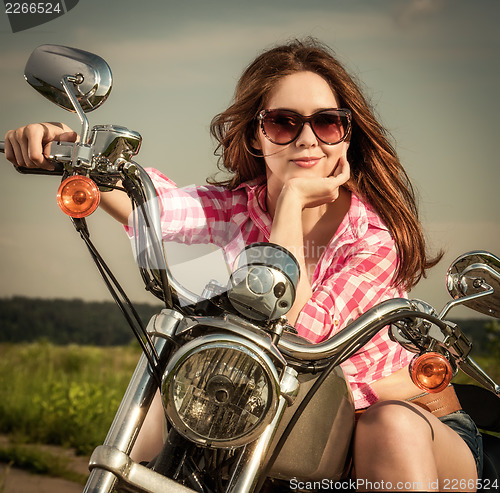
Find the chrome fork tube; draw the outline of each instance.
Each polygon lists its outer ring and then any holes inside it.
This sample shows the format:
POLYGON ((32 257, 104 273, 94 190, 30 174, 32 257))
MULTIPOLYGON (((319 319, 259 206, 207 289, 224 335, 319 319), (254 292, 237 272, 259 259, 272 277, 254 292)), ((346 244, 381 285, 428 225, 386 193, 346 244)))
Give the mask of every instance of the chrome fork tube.
MULTIPOLYGON (((142 354, 107 436, 104 445, 113 447, 129 455, 151 403, 157 387, 148 365, 147 357, 142 354)), ((95 463, 94 455, 90 458, 89 466, 91 472, 83 493, 107 493, 112 491, 116 481, 114 474, 101 468, 102 464, 95 463)), ((159 354, 161 350, 156 340, 155 345, 159 354)), ((166 345, 164 339, 161 345, 166 345)))
POLYGON ((282 376, 280 383, 280 388, 281 394, 278 401, 277 411, 273 419, 259 438, 245 447, 238 460, 235 470, 226 490, 231 493, 248 493, 253 492, 266 469, 264 463, 265 458, 267 457, 273 440, 287 406, 293 403, 298 394, 299 388, 299 382, 297 378, 297 372, 290 367, 286 367, 282 376))
POLYGON ((231 493, 248 493, 253 492, 259 480, 264 467, 264 459, 268 454, 271 444, 288 403, 284 396, 280 396, 278 403, 278 408, 274 418, 260 437, 250 444, 246 446, 239 459, 236 468, 228 486, 227 491, 231 493))
MULTIPOLYGON (((157 385, 150 368, 146 356, 142 354, 105 440, 104 446, 110 447, 128 455, 131 451, 157 389, 157 385)), ((107 465, 94 458, 94 453, 89 462, 91 472, 83 493, 111 493, 116 484, 117 477, 107 470, 107 465)), ((155 337, 154 342, 161 362, 165 360, 171 349, 171 345, 167 337, 155 337)), ((163 324, 167 333, 172 333, 181 316, 175 312, 169 311, 171 315, 167 323, 163 324)))

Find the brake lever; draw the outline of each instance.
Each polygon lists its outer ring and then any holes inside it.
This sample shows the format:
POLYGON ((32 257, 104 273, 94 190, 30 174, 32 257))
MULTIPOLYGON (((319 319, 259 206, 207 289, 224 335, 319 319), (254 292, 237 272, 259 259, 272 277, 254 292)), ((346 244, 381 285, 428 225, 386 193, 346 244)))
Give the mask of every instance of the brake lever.
POLYGON ((470 357, 466 357, 462 362, 458 362, 458 367, 459 366, 461 370, 481 385, 494 393, 500 398, 500 386, 486 374, 474 360, 470 357))

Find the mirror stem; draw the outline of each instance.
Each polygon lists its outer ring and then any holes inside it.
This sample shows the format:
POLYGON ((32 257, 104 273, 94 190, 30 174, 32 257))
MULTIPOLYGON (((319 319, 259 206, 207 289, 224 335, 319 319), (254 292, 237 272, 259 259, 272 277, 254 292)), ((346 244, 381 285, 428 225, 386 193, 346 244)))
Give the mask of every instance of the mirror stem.
POLYGON ((81 122, 82 126, 80 137, 80 141, 82 144, 86 144, 88 140, 89 132, 89 124, 88 120, 79 103, 77 99, 71 90, 69 84, 70 82, 76 85, 83 83, 83 78, 81 75, 73 76, 68 75, 61 78, 61 83, 66 94, 71 101, 74 108, 81 122))
POLYGON ((486 284, 483 284, 486 290, 480 293, 476 293, 465 297, 453 300, 447 303, 438 317, 441 321, 453 307, 475 299, 483 297, 494 293, 494 289, 490 286, 486 284))

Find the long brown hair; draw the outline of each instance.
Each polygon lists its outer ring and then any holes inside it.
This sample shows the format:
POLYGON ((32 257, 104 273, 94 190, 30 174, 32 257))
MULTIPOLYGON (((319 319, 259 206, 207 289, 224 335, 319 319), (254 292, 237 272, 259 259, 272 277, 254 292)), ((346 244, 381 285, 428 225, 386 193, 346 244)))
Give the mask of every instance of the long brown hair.
POLYGON ((443 254, 431 259, 427 255, 425 241, 418 215, 414 190, 388 137, 387 131, 376 119, 373 110, 361 91, 358 84, 347 72, 329 48, 311 37, 303 41, 295 40, 262 53, 245 70, 237 85, 233 102, 228 109, 213 118, 210 131, 218 143, 216 152, 220 153, 219 165, 232 173, 228 180, 210 181, 233 189, 243 182, 265 175, 265 160, 251 144, 257 134, 256 118, 276 84, 283 77, 301 71, 309 71, 322 76, 329 84, 339 101, 340 107, 349 109, 352 113, 352 129, 347 157, 351 167, 351 177, 346 186, 369 202, 379 214, 394 238, 398 253, 398 264, 393 283, 410 290, 425 274, 425 270, 437 264, 443 254))

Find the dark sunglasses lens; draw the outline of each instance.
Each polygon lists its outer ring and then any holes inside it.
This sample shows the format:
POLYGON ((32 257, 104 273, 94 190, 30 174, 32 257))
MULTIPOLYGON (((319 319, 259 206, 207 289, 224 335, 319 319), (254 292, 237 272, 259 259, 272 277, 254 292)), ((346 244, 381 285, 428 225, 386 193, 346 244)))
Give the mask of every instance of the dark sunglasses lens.
POLYGON ((345 137, 348 126, 348 117, 343 113, 332 111, 324 111, 326 112, 319 113, 313 117, 311 122, 313 130, 319 139, 326 143, 333 144, 340 142, 345 137))
POLYGON ((302 126, 300 118, 293 114, 285 111, 271 111, 265 115, 263 119, 263 128, 265 133, 271 141, 277 144, 286 144, 294 140, 300 131, 302 126))

